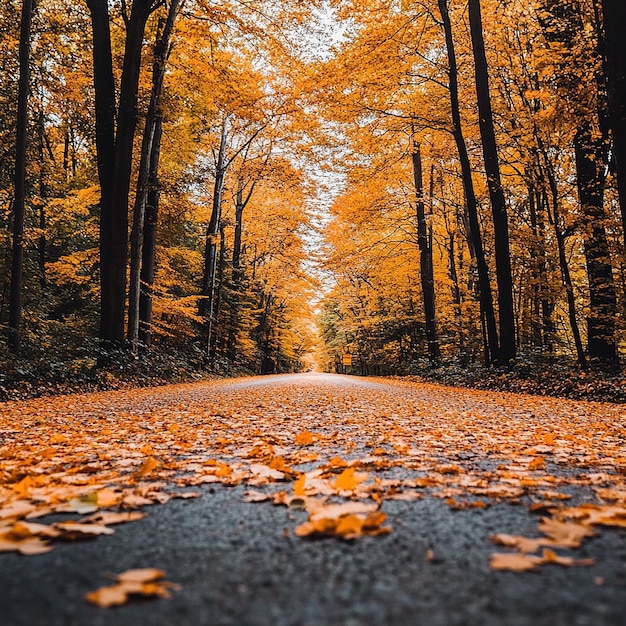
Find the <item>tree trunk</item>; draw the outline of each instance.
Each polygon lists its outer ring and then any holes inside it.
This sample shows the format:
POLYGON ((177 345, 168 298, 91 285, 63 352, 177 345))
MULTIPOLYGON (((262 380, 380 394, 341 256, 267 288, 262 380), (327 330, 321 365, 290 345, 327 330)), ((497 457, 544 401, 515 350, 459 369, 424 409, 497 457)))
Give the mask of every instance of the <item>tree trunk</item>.
POLYGON ((231 285, 232 289, 230 318, 227 348, 228 359, 232 366, 235 362, 236 356, 237 338, 240 298, 240 292, 242 280, 241 263, 242 231, 242 219, 245 206, 243 198, 243 191, 241 187, 237 191, 235 209, 235 226, 232 259, 232 274, 231 285))
POLYGON ((604 223, 606 218, 604 206, 605 164, 605 143, 603 138, 593 136, 590 122, 583 122, 575 138, 575 151, 578 193, 584 222, 584 243, 590 298, 590 313, 588 319, 588 354, 591 361, 610 368, 618 366, 618 357, 616 343, 616 324, 617 302, 608 241, 604 223))
POLYGON ((153 288, 156 270, 156 238, 158 219, 159 197, 160 192, 158 174, 162 133, 162 118, 160 114, 156 118, 155 129, 151 152, 149 171, 148 190, 145 210, 141 270, 140 279, 142 287, 140 291, 139 308, 139 340, 144 346, 150 347, 152 340, 153 296, 153 288))
POLYGON ((45 140, 45 128, 44 126, 45 118, 42 104, 42 109, 39 114, 38 127, 38 147, 39 169, 39 226, 40 234, 38 240, 38 262, 40 274, 40 286, 44 290, 47 282, 46 277, 46 266, 45 268, 47 242, 46 237, 46 208, 45 203, 48 193, 46 185, 46 177, 45 154, 44 146, 45 140))
POLYGON ((20 30, 19 59, 19 78, 16 141, 16 153, 14 187, 12 255, 8 341, 8 347, 13 354, 20 354, 21 344, 22 290, 25 210, 26 180, 26 158, 28 115, 28 103, 30 72, 30 38, 33 7, 33 0, 23 0, 20 30))
POLYGON ((516 356, 516 344, 512 281, 507 208, 501 181, 489 87, 488 69, 485 51, 480 6, 480 0, 469 0, 469 18, 475 69, 475 78, 479 117, 479 125, 488 187, 492 210, 494 229, 496 272, 498 293, 500 344, 499 362, 506 365, 516 356))
POLYGON ((418 236, 418 242, 420 253, 420 275, 422 290, 428 351, 430 363, 436 363, 440 357, 440 350, 436 327, 435 306, 435 299, 432 250, 428 235, 428 228, 425 213, 421 152, 419 144, 414 140, 412 158, 413 170, 416 198, 416 209, 418 236))
POLYGON ((133 0, 130 16, 125 15, 126 33, 124 57, 117 112, 117 129, 115 129, 115 87, 113 78, 108 6, 107 0, 86 0, 92 16, 94 67, 94 84, 96 99, 96 143, 98 155, 98 167, 101 189, 100 261, 101 283, 101 308, 100 337, 104 342, 122 343, 124 339, 124 324, 126 297, 126 276, 128 249, 128 201, 132 168, 133 145, 137 118, 137 100, 142 48, 146 22, 153 8, 152 0, 133 0))
POLYGON ((141 150, 140 162, 133 214, 133 225, 131 235, 130 273, 128 327, 127 336, 132 351, 136 352, 138 348, 140 315, 139 315, 141 283, 140 279, 142 252, 144 240, 144 227, 152 148, 157 121, 157 116, 161 116, 161 103, 166 63, 169 52, 169 45, 177 13, 179 0, 171 0, 167 18, 164 24, 160 23, 157 33, 155 45, 153 65, 151 98, 146 118, 141 150))
POLYGON ((624 240, 626 246, 626 38, 624 34, 624 24, 626 24, 626 2, 622 0, 602 0, 604 41, 609 105, 609 117, 613 141, 613 154, 615 161, 624 240))
POLYGON ((438 4, 444 29, 448 60, 449 87, 453 127, 452 133, 458 150, 469 225, 469 233, 477 265, 479 284, 479 296, 485 321, 487 342, 486 347, 490 362, 498 362, 500 350, 490 280, 480 231, 477 202, 472 179, 472 171, 468 153, 462 129, 458 88, 458 71, 456 57, 448 8, 448 0, 438 0, 438 4))
POLYGON ((207 355, 209 355, 214 323, 215 291, 217 260, 217 251, 221 220, 221 207, 227 162, 226 155, 227 133, 227 116, 225 116, 222 125, 219 149, 216 164, 212 211, 207 231, 205 253, 205 263, 200 306, 200 315, 207 317, 207 334, 206 341, 207 355))
POLYGON ((91 15, 93 46, 94 89, 95 93, 96 141, 97 163, 101 197, 100 204, 100 256, 101 302, 100 335, 101 340, 110 339, 109 335, 111 314, 110 310, 113 294, 113 272, 112 258, 114 254, 112 246, 114 235, 112 215, 112 198, 115 164, 115 116, 116 112, 115 89, 109 22, 108 0, 86 0, 91 15))
POLYGON ((216 359, 218 344, 218 334, 215 328, 219 319, 221 309, 224 283, 225 265, 225 252, 226 248, 225 241, 225 229, 223 223, 220 227, 220 236, 219 253, 216 274, 215 294, 214 303, 214 312, 213 316, 215 321, 214 331, 211 336, 211 342, 209 348, 209 362, 212 367, 216 359))

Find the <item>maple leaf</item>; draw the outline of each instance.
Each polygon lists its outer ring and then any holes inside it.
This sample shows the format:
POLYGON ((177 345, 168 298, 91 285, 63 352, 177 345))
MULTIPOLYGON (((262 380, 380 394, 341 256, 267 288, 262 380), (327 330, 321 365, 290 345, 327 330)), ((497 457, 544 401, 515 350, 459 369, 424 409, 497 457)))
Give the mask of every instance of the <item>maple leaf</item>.
POLYGON ((574 523, 561 521, 550 518, 543 518, 539 525, 539 530, 548 536, 553 542, 553 546, 576 548, 580 546, 584 538, 594 536, 594 531, 588 527, 574 523))
POLYGON ((491 539, 494 543, 518 550, 523 553, 532 553, 537 551, 541 546, 548 545, 552 545, 551 540, 544 537, 536 538, 530 538, 519 536, 499 533, 501 534, 492 534, 491 539))
POLYGON ((276 470, 266 465, 260 464, 251 464, 249 469, 253 475, 262 479, 273 480, 271 481, 279 480, 283 480, 285 476, 284 472, 276 470))
POLYGON ((295 441, 296 445, 306 446, 314 444, 314 434, 309 431, 305 431, 298 433, 295 437, 295 441))
POLYGON ((339 474, 333 484, 334 488, 339 491, 354 491, 361 483, 366 481, 369 477, 368 473, 362 472, 356 472, 355 467, 350 467, 339 474))

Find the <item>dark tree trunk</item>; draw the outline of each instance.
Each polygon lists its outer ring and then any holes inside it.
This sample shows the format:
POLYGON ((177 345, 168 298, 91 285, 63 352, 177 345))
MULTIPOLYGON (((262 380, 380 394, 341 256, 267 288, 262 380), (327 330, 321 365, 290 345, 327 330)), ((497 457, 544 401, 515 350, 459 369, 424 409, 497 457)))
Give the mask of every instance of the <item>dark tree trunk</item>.
POLYGON ((615 161, 624 239, 626 244, 626 38, 624 34, 624 26, 626 22, 626 2, 622 0, 602 0, 604 43, 606 62, 609 108, 609 117, 613 140, 613 152, 615 161))
POLYGON ((603 138, 593 136, 590 123, 586 122, 581 125, 575 139, 575 152, 578 190, 584 225, 584 243, 590 298, 590 313, 588 319, 588 354, 591 362, 602 366, 615 367, 619 364, 616 343, 616 325, 617 302, 608 241, 605 226, 606 213, 604 208, 605 162, 605 142, 603 138))
POLYGON ((235 215, 235 226, 232 259, 232 274, 231 285, 232 289, 229 331, 227 347, 228 359, 231 364, 235 364, 240 298, 240 291, 242 282, 241 261, 242 235, 242 221, 245 205, 243 197, 243 191, 240 186, 236 194, 235 215))
POLYGON ((479 113, 479 123, 487 181, 493 216, 496 270, 498 290, 498 298, 500 341, 499 361, 503 364, 508 364, 516 356, 516 345, 511 267, 507 208, 501 181, 489 87, 488 68, 485 51, 480 4, 480 0, 469 0, 469 18, 475 69, 476 90, 479 113))
POLYGON ((489 354, 490 363, 499 361, 500 352, 490 279, 480 232, 477 202, 472 179, 472 170, 462 128, 460 110, 458 86, 458 71, 456 57, 448 8, 448 0, 438 0, 438 4, 444 29, 448 60, 449 87, 453 127, 452 131, 459 155, 462 179, 467 209, 470 237, 477 265, 479 285, 479 295, 482 313, 485 321, 487 342, 486 350, 489 354))
POLYGON ((428 226, 426 221, 423 182, 421 152, 419 144, 414 141, 412 159, 416 201, 416 210, 418 237, 418 242, 420 253, 420 275, 422 290, 426 331, 429 359, 431 363, 436 363, 440 357, 440 350, 436 327, 435 306, 435 297, 433 267, 432 250, 428 235, 428 226))
POLYGON ((128 207, 134 138, 137 119, 137 100, 142 48, 146 22, 153 8, 152 0, 133 0, 130 16, 125 15, 126 33, 124 57, 117 112, 117 126, 115 130, 115 89, 113 77, 108 8, 107 0, 86 0, 92 14, 94 66, 94 84, 96 96, 96 132, 99 174, 101 187, 100 267, 101 275, 101 308, 100 337, 103 341, 121 344, 124 339, 124 325, 126 298, 126 276, 128 249, 128 207))
POLYGON ((150 346, 152 341, 153 295, 153 288, 156 270, 156 237, 158 220, 159 198, 159 185, 158 176, 162 131, 162 116, 158 115, 156 121, 155 129, 151 152, 149 171, 148 190, 145 210, 141 270, 140 278, 142 286, 139 303, 139 341, 146 347, 150 346))
POLYGON ((28 103, 30 72, 30 37, 33 7, 33 0, 23 0, 20 31, 19 58, 19 78, 16 141, 16 152, 14 186, 12 254, 9 321, 8 338, 8 347, 12 353, 19 354, 21 346, 22 292, 26 180, 26 158, 28 115, 28 103))
POLYGON ((93 47, 94 87, 95 94, 96 140, 97 162, 101 196, 100 205, 100 266, 101 300, 100 339, 105 340, 113 339, 110 335, 112 314, 110 309, 112 302, 113 288, 113 267, 112 258, 114 254, 112 247, 115 232, 112 217, 112 196, 115 166, 115 116, 116 112, 115 89, 109 22, 108 0, 86 0, 91 15, 93 47))
MULTIPOLYGON (((219 252, 216 275, 214 315, 216 326, 220 316, 224 284, 225 264, 225 252, 226 248, 225 243, 225 229, 223 223, 220 227, 220 237, 219 252)), ((218 334, 215 328, 211 338, 211 343, 209 347, 209 362, 212 367, 216 358, 218 346, 218 334)))
POLYGON ((46 210, 45 203, 48 193, 46 183, 46 166, 44 145, 45 143, 45 117, 42 109, 39 114, 38 127, 38 147, 39 169, 39 196, 40 200, 39 207, 39 225, 40 233, 38 241, 38 262, 40 274, 40 285, 43 290, 46 286, 46 266, 45 268, 47 243, 46 236, 46 210))
POLYGON ((218 244, 221 221, 221 209, 227 162, 226 154, 227 134, 227 116, 222 123, 220 142, 216 164, 212 211, 207 231, 205 253, 205 263, 202 288, 199 313, 207 319, 207 334, 206 341, 207 355, 209 355, 214 327, 215 292, 218 244))
POLYGON ((140 162, 133 214, 133 224, 131 238, 129 301, 128 326, 127 337, 132 351, 136 352, 138 348, 140 316, 140 299, 141 283, 140 279, 142 251, 144 240, 144 225, 150 173, 150 164, 157 120, 161 115, 161 104, 166 63, 169 52, 169 45, 180 0, 171 0, 167 18, 164 24, 160 23, 156 38, 153 64, 151 97, 146 119, 142 141, 140 162))

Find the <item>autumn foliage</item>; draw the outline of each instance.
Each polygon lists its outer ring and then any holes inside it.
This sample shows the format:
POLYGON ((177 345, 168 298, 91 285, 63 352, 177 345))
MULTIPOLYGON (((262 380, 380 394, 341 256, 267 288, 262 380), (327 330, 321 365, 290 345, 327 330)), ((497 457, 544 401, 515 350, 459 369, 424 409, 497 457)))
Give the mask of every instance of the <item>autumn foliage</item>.
POLYGON ((352 373, 410 373, 443 362, 508 367, 513 360, 542 363, 563 359, 582 369, 617 370, 623 341, 625 216, 620 143, 623 131, 623 52, 603 12, 614 16, 616 2, 433 0, 414 2, 308 2, 174 0, 166 2, 37 2, 31 16, 28 3, 10 0, 0 8, 0 142, 0 275, 4 283, 0 323, 12 341, 1 351, 8 375, 68 379, 80 372, 92 380, 106 366, 113 377, 140 362, 147 377, 159 360, 173 359, 158 375, 166 379, 186 361, 190 370, 282 372, 309 368, 313 351, 321 368, 341 371, 343 354, 352 354, 352 373), (12 18, 23 10, 25 29, 12 18))

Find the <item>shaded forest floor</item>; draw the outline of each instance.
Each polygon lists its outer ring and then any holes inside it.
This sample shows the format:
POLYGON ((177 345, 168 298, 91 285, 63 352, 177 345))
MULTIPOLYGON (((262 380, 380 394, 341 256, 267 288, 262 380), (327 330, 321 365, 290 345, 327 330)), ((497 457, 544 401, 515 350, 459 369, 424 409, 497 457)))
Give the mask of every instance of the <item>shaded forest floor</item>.
MULTIPOLYGON (((16 359, 3 354, 0 360, 0 401, 14 400, 88 392, 138 388, 227 377, 255 375, 253 371, 240 367, 230 369, 224 366, 209 369, 203 356, 198 350, 181 350, 151 350, 136 357, 122 351, 109 354, 106 365, 98 365, 96 354, 82 355, 74 360, 52 359, 44 355, 35 355, 29 359, 16 359)), ((437 367, 422 366, 411 375, 391 377, 413 381, 428 381, 456 387, 494 391, 507 391, 517 393, 602 402, 626 403, 626 371, 615 373, 594 370, 582 371, 572 361, 564 360, 541 364, 522 361, 510 368, 487 368, 476 363, 465 365, 447 363, 437 367)))
POLYGON ((434 368, 422 368, 417 376, 403 377, 413 381, 426 380, 452 386, 493 391, 506 391, 517 393, 566 398, 578 400, 619 403, 626 403, 626 372, 612 373, 591 370, 582 371, 571 362, 564 360, 559 362, 541 365, 521 362, 510 368, 488 368, 474 364, 467 366, 451 365, 434 368))

